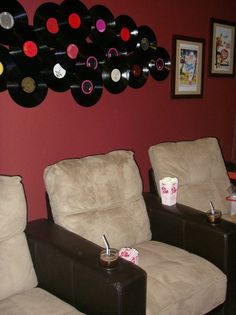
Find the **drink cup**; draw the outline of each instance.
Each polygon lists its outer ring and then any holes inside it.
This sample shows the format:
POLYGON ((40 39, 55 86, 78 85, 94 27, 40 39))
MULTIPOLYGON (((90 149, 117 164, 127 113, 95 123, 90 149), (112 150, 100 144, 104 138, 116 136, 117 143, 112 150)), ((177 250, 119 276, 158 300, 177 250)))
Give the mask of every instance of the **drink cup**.
POLYGON ((172 206, 172 205, 176 204, 177 198, 178 180, 177 178, 173 177, 166 177, 162 179, 161 179, 159 183, 160 187, 160 191, 162 203, 164 205, 172 206))
POLYGON ((119 253, 117 249, 111 248, 109 254, 108 254, 106 250, 102 250, 100 253, 100 265, 105 268, 107 269, 111 269, 117 266, 118 265, 118 261, 119 253))

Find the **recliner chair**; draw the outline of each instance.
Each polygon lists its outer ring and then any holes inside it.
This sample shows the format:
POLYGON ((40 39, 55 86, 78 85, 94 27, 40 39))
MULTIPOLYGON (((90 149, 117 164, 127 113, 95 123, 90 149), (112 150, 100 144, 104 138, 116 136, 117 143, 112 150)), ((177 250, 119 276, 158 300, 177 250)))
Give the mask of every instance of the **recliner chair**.
MULTIPOLYGON (((209 313, 216 314, 224 314, 224 303, 226 291, 226 277, 216 265, 224 264, 224 257, 219 257, 221 250, 208 255, 215 265, 201 257, 208 251, 202 243, 197 247, 195 243, 198 239, 193 231, 193 238, 190 233, 194 230, 192 223, 185 223, 179 215, 169 218, 169 213, 164 211, 158 199, 151 194, 147 193, 142 194, 142 181, 131 151, 118 150, 108 153, 76 159, 64 160, 49 166, 45 169, 44 178, 52 212, 55 223, 70 231, 79 235, 100 246, 104 246, 101 235, 106 235, 112 247, 118 248, 125 247, 135 247, 139 252, 139 265, 147 274, 147 299, 146 308, 137 313, 126 313, 124 309, 110 314, 121 314, 174 315, 193 314, 197 315, 209 313), (199 255, 195 255, 195 250, 199 255)), ((208 238, 208 243, 211 247, 216 232, 204 221, 201 225, 194 226, 197 231, 203 230, 208 238)), ((133 302, 138 304, 140 297, 133 296, 133 302)), ((226 238, 217 232, 220 241, 226 238)), ((116 269, 112 273, 116 276, 116 269)))

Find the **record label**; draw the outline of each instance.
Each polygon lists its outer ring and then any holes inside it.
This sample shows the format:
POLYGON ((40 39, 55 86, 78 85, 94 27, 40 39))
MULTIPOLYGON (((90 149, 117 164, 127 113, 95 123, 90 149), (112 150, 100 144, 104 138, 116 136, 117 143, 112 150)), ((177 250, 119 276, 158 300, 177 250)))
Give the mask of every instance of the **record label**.
POLYGON ((140 65, 136 64, 134 64, 131 68, 131 73, 135 78, 139 78, 142 74, 142 70, 140 65))
POLYGON ((89 67, 90 67, 96 70, 98 67, 98 62, 97 58, 93 56, 89 56, 86 61, 86 66, 89 67))
POLYGON ((81 23, 81 19, 79 15, 75 13, 71 13, 69 16, 68 21, 69 26, 74 29, 78 29, 80 27, 81 23))
POLYGON ((141 48, 143 51, 147 51, 149 49, 150 45, 148 38, 145 37, 141 39, 141 48))
POLYGON ((36 89, 36 84, 35 80, 31 77, 24 77, 21 82, 21 87, 24 92, 29 94, 33 93, 36 89))
POLYGON ((34 43, 36 42, 31 41, 27 41, 24 43, 23 44, 22 48, 23 52, 27 57, 32 58, 36 56, 38 52, 38 48, 36 44, 34 43))
POLYGON ((119 56, 119 52, 118 51, 115 47, 112 47, 108 49, 107 56, 109 58, 114 57, 117 56, 115 57, 119 56))
POLYGON ((96 22, 96 27, 97 31, 101 33, 105 32, 106 28, 106 24, 104 20, 102 19, 98 19, 96 22))
POLYGON ((4 71, 4 67, 1 61, 0 64, 0 77, 2 75, 4 71))
POLYGON ((0 26, 5 29, 8 30, 13 28, 14 26, 14 19, 12 15, 8 12, 4 12, 0 13, 0 26))
POLYGON ((78 55, 79 51, 79 49, 77 45, 73 44, 69 44, 66 49, 67 54, 70 59, 76 59, 78 55))
POLYGON ((113 82, 119 82, 121 78, 121 73, 119 69, 116 68, 112 70, 111 73, 111 78, 113 82))
POLYGON ((91 80, 86 80, 82 82, 81 85, 81 89, 83 93, 87 95, 92 93, 93 89, 93 84, 91 80))
POLYGON ((58 22, 56 18, 51 17, 47 19, 46 24, 46 28, 49 33, 53 34, 57 34, 59 31, 59 27, 58 22))
POLYGON ((129 29, 127 27, 123 27, 120 32, 120 36, 122 40, 126 42, 129 41, 131 36, 130 33, 129 29))
POLYGON ((53 69, 53 73, 56 78, 61 79, 65 77, 66 75, 66 70, 58 63, 54 65, 53 69))
POLYGON ((159 71, 163 70, 165 66, 164 61, 162 58, 158 58, 156 61, 156 67, 158 71, 159 71))

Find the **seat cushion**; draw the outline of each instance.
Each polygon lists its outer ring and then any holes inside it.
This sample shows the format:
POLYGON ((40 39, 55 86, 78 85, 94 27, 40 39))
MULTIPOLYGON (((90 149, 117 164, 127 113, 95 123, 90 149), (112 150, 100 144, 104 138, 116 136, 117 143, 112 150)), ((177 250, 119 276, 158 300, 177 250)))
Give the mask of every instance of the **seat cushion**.
POLYGON ((150 146, 149 153, 151 163, 154 173, 158 191, 159 191, 159 180, 168 176, 173 177, 177 177, 179 182, 178 187, 177 202, 205 212, 210 209, 210 201, 212 201, 215 208, 220 210, 224 213, 228 213, 230 209, 229 201, 228 203, 225 198, 229 193, 230 182, 227 173, 222 155, 217 139, 208 137, 192 141, 171 142, 158 144, 151 147, 150 146))
POLYGON ((4 299, 11 295, 19 293, 37 286, 37 280, 28 247, 24 231, 26 224, 26 202, 23 188, 21 182, 21 178, 17 176, 0 176, 0 258, 0 277, 1 281, 0 290, 0 300, 4 299))
POLYGON ((142 242, 151 238, 150 226, 145 205, 142 194, 142 183, 138 167, 134 160, 132 151, 118 150, 109 153, 86 157, 78 159, 68 159, 49 166, 45 170, 44 175, 45 185, 48 193, 53 215, 54 221, 65 228, 86 238, 99 245, 104 246, 102 235, 105 234, 109 241, 111 247, 119 248, 133 245, 142 242))
POLYGON ((39 288, 35 288, 24 292, 7 298, 1 301, 0 302, 0 314, 9 315, 76 315, 83 314, 74 308, 70 305, 64 302, 53 295, 39 288))
POLYGON ((226 293, 226 276, 216 266, 204 259, 179 248, 163 243, 155 241, 147 241, 135 247, 139 252, 139 266, 143 268, 147 273, 147 308, 146 315, 174 315, 178 314, 197 315, 205 314, 217 306, 224 302, 226 293))

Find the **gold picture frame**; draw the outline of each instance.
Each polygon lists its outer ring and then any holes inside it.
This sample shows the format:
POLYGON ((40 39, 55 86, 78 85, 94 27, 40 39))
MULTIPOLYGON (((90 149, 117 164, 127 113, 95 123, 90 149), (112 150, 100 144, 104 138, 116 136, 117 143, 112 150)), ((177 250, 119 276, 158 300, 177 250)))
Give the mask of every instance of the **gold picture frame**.
POLYGON ((236 24, 234 23, 219 19, 211 18, 210 21, 210 38, 209 49, 210 47, 209 56, 209 76, 234 76, 235 72, 235 30, 236 24))
POLYGON ((173 35, 172 54, 172 62, 173 68, 171 84, 171 94, 173 98, 199 98, 203 96, 203 75, 204 57, 205 41, 204 39, 178 35, 173 35))

